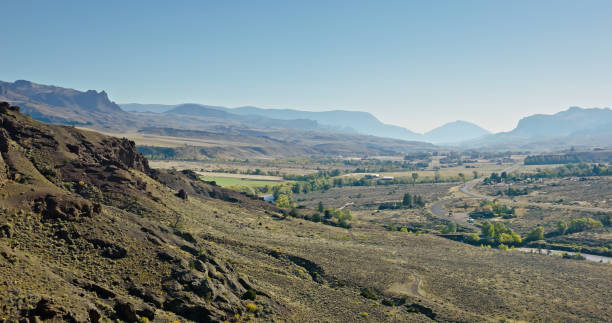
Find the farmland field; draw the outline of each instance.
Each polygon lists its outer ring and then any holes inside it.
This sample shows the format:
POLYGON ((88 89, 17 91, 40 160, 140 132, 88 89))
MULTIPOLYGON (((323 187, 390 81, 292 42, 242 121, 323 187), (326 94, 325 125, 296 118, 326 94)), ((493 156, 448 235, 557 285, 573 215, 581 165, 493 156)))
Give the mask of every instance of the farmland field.
POLYGON ((232 186, 242 186, 257 187, 275 184, 281 182, 276 180, 257 180, 246 178, 230 177, 208 176, 201 176, 201 179, 205 181, 214 181, 218 185, 223 187, 232 186))

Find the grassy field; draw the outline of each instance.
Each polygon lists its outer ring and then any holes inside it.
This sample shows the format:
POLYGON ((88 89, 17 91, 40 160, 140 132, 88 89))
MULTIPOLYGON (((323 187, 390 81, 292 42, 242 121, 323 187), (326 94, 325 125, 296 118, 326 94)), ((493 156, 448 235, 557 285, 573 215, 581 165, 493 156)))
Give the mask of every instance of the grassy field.
POLYGON ((231 186, 240 186, 259 187, 263 186, 276 184, 281 181, 261 180, 255 180, 246 178, 226 177, 221 177, 201 176, 201 179, 205 181, 215 181, 217 185, 224 187, 231 186))
POLYGON ((170 160, 149 160, 150 167, 169 169, 174 168, 178 170, 188 169, 200 171, 201 170, 211 172, 220 169, 231 169, 243 172, 256 169, 260 169, 264 172, 277 171, 282 174, 303 175, 311 174, 317 172, 317 165, 312 165, 301 163, 293 162, 289 160, 251 160, 247 163, 243 162, 219 161, 213 160, 191 161, 170 160))

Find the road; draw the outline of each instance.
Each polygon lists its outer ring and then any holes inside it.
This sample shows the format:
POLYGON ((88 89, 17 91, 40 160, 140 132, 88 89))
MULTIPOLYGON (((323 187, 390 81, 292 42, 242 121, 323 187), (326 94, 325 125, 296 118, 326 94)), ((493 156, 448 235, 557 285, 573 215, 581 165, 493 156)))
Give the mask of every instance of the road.
MULTIPOLYGON (((472 197, 484 199, 497 199, 498 201, 510 204, 521 205, 537 206, 545 208, 550 208, 576 210, 582 211, 601 212, 608 212, 612 211, 611 209, 602 208, 596 207, 588 207, 569 205, 560 205, 549 203, 535 202, 521 203, 508 199, 485 195, 472 191, 472 188, 477 184, 483 180, 481 179, 476 179, 466 183, 459 188, 460 191, 465 194, 472 197)), ((515 164, 501 171, 510 172, 516 170, 521 164, 515 164)))
MULTIPOLYGON (((495 199, 508 204, 532 206, 538 206, 543 208, 547 208, 598 212, 611 212, 612 210, 610 209, 594 207, 587 207, 568 205, 558 205, 550 203, 541 203, 535 202, 519 203, 509 199, 505 199, 481 194, 472 190, 475 185, 483 181, 481 178, 469 181, 463 184, 459 189, 459 191, 471 197, 483 199, 495 199)), ((435 203, 430 206, 430 211, 434 216, 445 219, 470 228, 476 229, 477 227, 467 222, 468 214, 458 213, 451 217, 447 216, 448 212, 444 207, 444 204, 458 199, 445 199, 435 203)), ((515 164, 502 170, 502 172, 511 172, 520 167, 520 164, 515 164)))
POLYGON ((442 219, 454 222, 460 225, 474 229, 478 229, 475 226, 467 222, 468 217, 466 213, 458 214, 454 214, 454 216, 447 216, 448 212, 444 207, 444 203, 445 204, 452 201, 457 199, 446 199, 437 202, 431 205, 430 208, 431 213, 435 216, 442 219))
MULTIPOLYGON (((444 204, 458 199, 445 199, 435 203, 430 206, 430 210, 433 215, 440 218, 451 221, 463 226, 474 229, 477 229, 477 227, 467 222, 468 214, 466 213, 457 213, 452 216, 447 216, 448 212, 444 207, 444 204)), ((460 191, 472 197, 487 199, 492 197, 473 192, 471 190, 476 184, 482 181, 482 179, 478 178, 465 183, 459 188, 460 191)), ((510 172, 515 170, 521 165, 517 163, 513 165, 502 170, 501 172, 510 172)))
MULTIPOLYGON (((473 192, 471 190, 475 185, 483 180, 482 178, 477 178, 466 183, 459 188, 461 192, 473 197, 487 199, 492 197, 490 196, 489 196, 473 192)), ((513 171, 519 168, 520 164, 519 165, 518 163, 513 165, 502 170, 501 172, 505 172, 508 173, 513 171)))

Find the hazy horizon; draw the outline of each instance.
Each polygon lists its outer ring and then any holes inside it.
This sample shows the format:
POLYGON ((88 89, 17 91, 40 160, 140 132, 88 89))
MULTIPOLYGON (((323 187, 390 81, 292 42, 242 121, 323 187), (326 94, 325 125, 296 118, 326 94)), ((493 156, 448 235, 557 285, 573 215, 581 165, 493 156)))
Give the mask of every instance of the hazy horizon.
POLYGON ((276 2, 230 4, 213 2, 185 2, 178 6, 161 2, 147 2, 146 6, 118 1, 98 4, 66 1, 56 3, 34 2, 10 2, 5 4, 7 25, 16 27, 3 35, 7 49, 0 53, 2 64, 0 78, 6 81, 21 79, 80 90, 105 90, 114 102, 169 104, 188 102, 231 107, 250 106, 318 111, 333 110, 368 111, 384 122, 422 133, 457 119, 472 122, 492 132, 512 130, 521 118, 534 114, 551 114, 576 106, 587 108, 611 106, 612 98, 609 59, 612 3, 605 1, 582 3, 570 1, 513 2, 509 3, 480 1, 423 3, 398 1, 381 4, 364 2, 311 2, 304 4, 276 2))

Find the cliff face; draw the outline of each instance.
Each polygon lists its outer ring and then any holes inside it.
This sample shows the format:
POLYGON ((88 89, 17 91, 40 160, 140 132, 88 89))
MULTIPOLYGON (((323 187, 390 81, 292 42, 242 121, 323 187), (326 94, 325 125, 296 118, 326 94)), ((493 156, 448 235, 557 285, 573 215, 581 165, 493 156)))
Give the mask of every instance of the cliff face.
MULTIPOLYGON (((0 284, 10 284, 10 290, 0 288, 0 316, 15 320, 24 318, 76 322, 92 321, 97 322, 104 318, 133 322, 143 318, 165 321, 223 321, 245 312, 247 303, 241 297, 249 290, 256 295, 258 287, 219 256, 225 249, 214 248, 185 229, 195 214, 202 213, 198 203, 208 201, 249 206, 250 211, 263 210, 278 212, 274 207, 232 191, 204 183, 188 173, 154 171, 149 168, 147 160, 137 152, 133 142, 65 126, 42 124, 20 113, 20 109, 5 102, 0 102, 0 284)), ((259 300, 273 308, 278 305, 271 299, 260 295, 259 300)))
POLYGON ((38 84, 23 80, 19 80, 12 83, 8 82, 0 82, 0 101, 6 101, 20 106, 22 112, 29 115, 38 120, 60 124, 84 125, 109 129, 113 129, 126 124, 128 114, 119 108, 120 107, 109 99, 107 93, 90 90, 83 92, 71 89, 38 84))

